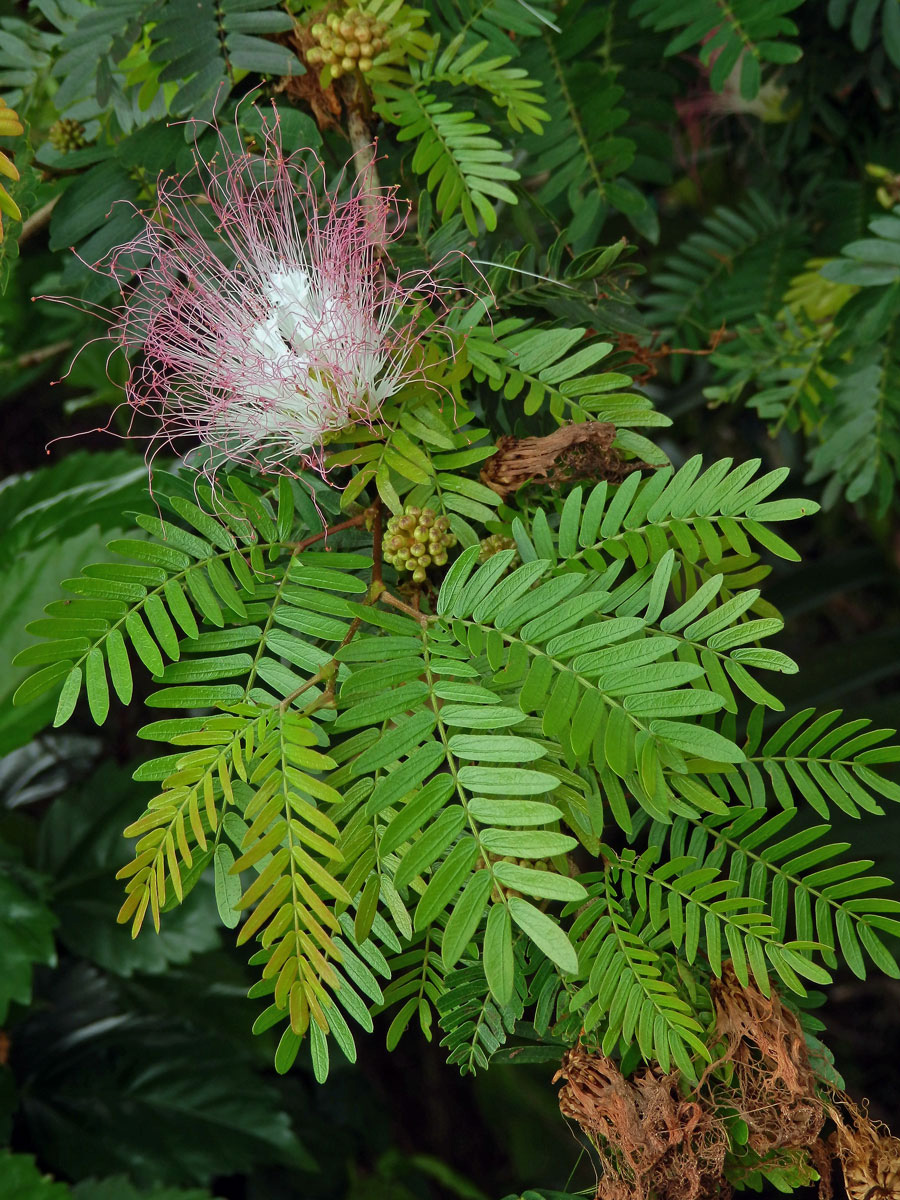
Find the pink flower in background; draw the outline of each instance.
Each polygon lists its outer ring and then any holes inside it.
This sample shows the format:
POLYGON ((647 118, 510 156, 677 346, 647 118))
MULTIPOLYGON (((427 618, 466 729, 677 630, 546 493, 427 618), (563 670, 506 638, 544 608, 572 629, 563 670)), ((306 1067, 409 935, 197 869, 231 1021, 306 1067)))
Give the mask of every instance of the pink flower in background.
POLYGON ((371 422, 385 401, 417 374, 413 351, 423 332, 414 309, 438 301, 440 290, 426 273, 394 278, 384 248, 402 232, 404 221, 393 191, 358 182, 341 202, 322 187, 323 165, 305 166, 299 155, 283 156, 277 120, 266 132, 264 154, 235 153, 224 143, 210 164, 198 164, 204 192, 191 196, 177 180, 160 181, 157 207, 137 239, 113 253, 108 268, 122 289, 123 305, 115 314, 113 331, 126 351, 140 351, 127 386, 128 402, 136 412, 153 413, 159 422, 156 446, 186 437, 212 448, 214 463, 229 458, 270 472, 294 474, 302 465, 321 468, 323 443, 329 434, 353 422, 371 422))

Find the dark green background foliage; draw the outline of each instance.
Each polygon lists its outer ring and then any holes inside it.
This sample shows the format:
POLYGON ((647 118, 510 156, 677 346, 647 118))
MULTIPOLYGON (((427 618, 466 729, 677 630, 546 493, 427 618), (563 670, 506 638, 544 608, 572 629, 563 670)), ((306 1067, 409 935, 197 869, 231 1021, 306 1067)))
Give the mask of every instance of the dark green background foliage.
MULTIPOLYGON (((322 6, 301 0, 18 0, 0 14, 0 92, 26 131, 1 141, 20 177, 3 178, 23 220, 4 215, 0 247, 0 1196, 11 1200, 490 1200, 534 1185, 536 1200, 594 1188, 592 1161, 560 1120, 550 1081, 562 1053, 584 1030, 632 1070, 642 1058, 691 1080, 710 1040, 707 986, 730 958, 743 985, 772 981, 800 1009, 811 1047, 821 1033, 850 1092, 869 1095, 874 1115, 900 1120, 900 1019, 896 1016, 900 818, 892 731, 900 717, 900 0, 378 0, 362 5, 393 31, 365 74, 350 72, 324 100, 303 33, 322 6), (113 441, 129 365, 92 314, 117 302, 115 288, 88 265, 134 235, 160 177, 190 172, 218 147, 259 149, 262 109, 275 101, 285 148, 320 154, 332 179, 355 148, 347 138, 349 112, 378 140, 380 178, 412 203, 405 237, 392 249, 404 269, 439 265, 459 291, 426 368, 437 388, 403 390, 372 427, 342 433, 331 450, 334 484, 222 475, 225 516, 183 462, 160 456, 149 491, 140 440, 113 441), (297 544, 374 502, 436 506, 460 539, 424 606, 433 621, 370 603, 373 536, 359 527, 297 553, 297 544), (477 480, 499 435, 544 435, 569 422, 611 421, 619 455, 673 470, 530 488, 502 498, 477 480), (339 946, 342 975, 315 994, 329 1035, 261 975, 268 898, 308 886, 339 946), (305 852, 281 850, 273 797, 305 821, 305 852), (171 844, 138 843, 135 884, 118 923, 133 839, 169 822, 171 844), (510 548, 477 566, 477 543, 487 532, 510 548)), ((766 1170, 752 1180, 768 1194, 795 1190, 801 1175, 766 1170)))

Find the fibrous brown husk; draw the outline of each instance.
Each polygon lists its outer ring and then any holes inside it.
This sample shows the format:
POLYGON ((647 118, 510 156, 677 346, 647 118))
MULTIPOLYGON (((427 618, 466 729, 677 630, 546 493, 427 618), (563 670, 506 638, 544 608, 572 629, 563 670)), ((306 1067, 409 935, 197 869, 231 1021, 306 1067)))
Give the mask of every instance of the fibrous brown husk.
POLYGON ((811 1147, 816 1143, 825 1119, 824 1107, 817 1094, 815 1075, 810 1065, 803 1032, 795 1015, 785 1008, 774 993, 768 998, 753 986, 743 987, 729 964, 720 980, 712 980, 710 989, 716 1018, 716 1031, 728 1041, 723 1056, 706 1073, 726 1062, 734 1069, 734 1094, 731 1101, 750 1130, 748 1146, 761 1156, 780 1148, 811 1147))
POLYGON ((579 479, 606 480, 611 483, 620 483, 633 471, 647 468, 649 464, 639 461, 626 462, 613 446, 617 428, 608 422, 586 422, 562 427, 546 437, 519 438, 504 436, 499 440, 496 453, 486 461, 481 473, 481 481, 500 495, 506 497, 528 482, 538 481, 553 485, 579 479))
MULTIPOLYGON (((844 1094, 830 1089, 812 1069, 799 1019, 774 995, 767 997, 754 986, 743 987, 728 963, 720 980, 712 979, 710 989, 722 1051, 688 1099, 679 1094, 676 1074, 666 1075, 650 1067, 628 1081, 612 1060, 578 1045, 567 1052, 553 1082, 564 1080, 558 1099, 563 1115, 576 1121, 596 1148, 602 1173, 595 1200, 716 1200, 729 1197, 732 1189, 724 1173, 730 1142, 722 1114, 737 1114, 748 1127, 747 1147, 762 1161, 750 1160, 752 1169, 787 1161, 809 1162, 819 1173, 821 1200, 831 1200, 833 1162, 840 1163, 849 1200, 900 1200, 900 1141, 844 1094), (827 1116, 835 1129, 827 1139, 820 1136, 827 1116)), ((731 1175, 737 1160, 729 1158, 731 1175)))
POLYGON ((841 1096, 839 1109, 829 1106, 829 1114, 836 1127, 828 1140, 827 1147, 840 1163, 848 1196, 852 1200, 900 1200, 900 1139, 893 1137, 885 1127, 872 1119, 846 1096, 841 1096))
MULTIPOLYGON (((311 65, 304 73, 282 77, 275 86, 276 93, 284 93, 293 101, 299 100, 308 104, 312 110, 320 130, 340 129, 339 117, 342 111, 342 106, 333 86, 323 89, 319 82, 319 70, 311 65)), ((306 27, 297 27, 291 31, 275 39, 293 50, 301 61, 305 62, 307 53, 312 46, 317 45, 306 27)))
POLYGON ((577 1046, 567 1052, 553 1081, 565 1080, 558 1097, 562 1114, 578 1123, 598 1151, 602 1173, 596 1200, 644 1200, 652 1194, 655 1200, 709 1200, 729 1197, 732 1191, 722 1175, 728 1141, 723 1123, 699 1101, 681 1098, 677 1086, 677 1076, 647 1069, 632 1080, 626 1080, 611 1059, 577 1046))

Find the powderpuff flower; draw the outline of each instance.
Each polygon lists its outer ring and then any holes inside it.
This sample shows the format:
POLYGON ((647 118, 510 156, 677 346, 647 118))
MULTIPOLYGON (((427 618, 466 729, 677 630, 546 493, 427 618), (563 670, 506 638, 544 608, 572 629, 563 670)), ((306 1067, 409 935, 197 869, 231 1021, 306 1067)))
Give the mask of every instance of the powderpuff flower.
POLYGON ((322 163, 309 164, 308 151, 284 156, 276 117, 273 126, 264 125, 263 153, 234 152, 224 139, 211 163, 196 163, 203 191, 190 194, 183 180, 160 180, 157 205, 138 237, 112 253, 107 268, 120 287, 124 303, 113 315, 113 337, 135 359, 125 394, 133 411, 156 417, 156 448, 185 437, 208 447, 213 466, 229 460, 252 465, 266 472, 294 474, 304 466, 322 470, 322 447, 334 432, 354 422, 372 423, 383 404, 418 373, 417 346, 440 301, 441 289, 426 272, 396 277, 385 250, 402 232, 405 218, 392 190, 376 187, 364 173, 341 201, 324 187, 322 163))

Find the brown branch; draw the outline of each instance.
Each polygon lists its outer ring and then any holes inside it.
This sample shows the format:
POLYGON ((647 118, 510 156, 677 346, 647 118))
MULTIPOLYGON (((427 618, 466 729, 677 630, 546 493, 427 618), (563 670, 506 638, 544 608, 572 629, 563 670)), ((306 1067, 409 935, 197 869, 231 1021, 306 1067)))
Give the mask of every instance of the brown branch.
MULTIPOLYGON (((325 676, 321 670, 288 695, 279 703, 278 707, 281 712, 285 712, 295 700, 309 689, 324 680, 325 676)), ((325 666, 330 667, 334 661, 333 659, 325 666)))
POLYGON ((382 503, 377 498, 373 506, 374 512, 373 537, 373 552, 372 585, 383 585, 382 571, 383 567, 383 542, 382 503))
MULTIPOLYGON (((73 343, 71 339, 65 339, 60 341, 53 343, 24 352, 11 362, 17 369, 23 369, 37 365, 71 348, 73 343)), ((3 366, 11 365, 5 362, 3 366)))
MULTIPOLYGON (((409 606, 386 590, 382 578, 382 505, 380 499, 375 501, 371 509, 336 525, 330 527, 297 543, 294 553, 300 553, 309 546, 334 533, 364 524, 369 514, 374 511, 372 582, 364 604, 371 605, 381 599, 415 618, 422 627, 427 627, 429 621, 427 617, 409 606)), ((334 675, 338 664, 336 654, 311 677, 282 700, 278 707, 284 713, 300 695, 319 683, 327 681, 326 691, 304 713, 313 711, 334 698, 334 675)), ((357 616, 352 621, 345 636, 338 647, 338 652, 352 640, 362 624, 362 618, 357 616)))
MULTIPOLYGON (((318 670, 316 674, 282 700, 279 705, 280 711, 285 711, 297 697, 316 684, 327 680, 326 692, 313 704, 322 705, 326 700, 334 698, 334 675, 337 668, 337 653, 318 670)), ((338 651, 350 642, 362 624, 362 618, 357 616, 352 621, 345 636, 339 645, 338 651)), ((363 603, 372 603, 367 600, 363 603)), ((313 711, 312 707, 307 711, 313 711)))
MULTIPOLYGON (((667 343, 654 347, 644 345, 632 334, 621 334, 617 339, 617 348, 632 355, 626 366, 637 365, 645 369, 634 377, 634 383, 640 385, 655 377, 659 371, 659 363, 669 357, 680 355, 695 357, 703 357, 713 355, 721 344, 733 340, 738 335, 727 329, 724 322, 717 329, 709 332, 707 349, 674 347, 667 343)), ((653 331, 652 338, 658 336, 658 331, 653 331)))
POLYGON ((328 527, 316 534, 312 535, 301 541, 294 546, 294 553, 300 553, 311 545, 334 534, 347 529, 357 527, 365 523, 366 513, 361 513, 333 526, 328 527))
POLYGON ((48 225, 52 213, 61 196, 57 195, 32 214, 23 224, 18 240, 20 246, 35 234, 48 225))
MULTIPOLYGON (((336 654, 328 662, 322 666, 316 674, 282 700, 279 705, 281 712, 285 711, 296 698, 317 683, 327 680, 326 692, 306 711, 312 711, 315 705, 320 706, 330 699, 334 699, 334 675, 337 668, 337 659, 336 654)), ((355 635, 362 623, 362 617, 355 617, 351 623, 345 636, 338 647, 338 651, 349 643, 355 635)), ((364 603, 372 603, 368 600, 364 603)))
MULTIPOLYGON (((337 668, 337 653, 315 673, 316 674, 282 700, 279 705, 280 711, 285 711, 295 699, 317 683, 328 680, 326 691, 308 711, 334 697, 334 674, 337 668)), ((381 581, 381 502, 376 500, 375 511, 374 541, 377 552, 373 562, 372 583, 377 586, 372 587, 364 603, 368 605, 373 604, 380 595, 384 585, 381 581)), ((299 543, 295 552, 299 552, 307 546, 331 533, 344 529, 357 526, 365 522, 367 514, 362 513, 299 543)), ((338 652, 352 640, 362 624, 362 617, 356 616, 352 621, 345 636, 339 645, 338 652)))
POLYGON ((429 623, 429 618, 386 590, 381 591, 378 598, 382 601, 394 607, 408 615, 417 621, 420 626, 426 628, 429 623))

